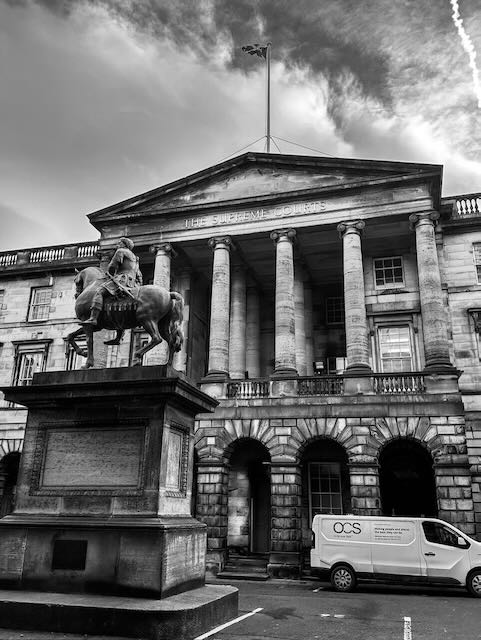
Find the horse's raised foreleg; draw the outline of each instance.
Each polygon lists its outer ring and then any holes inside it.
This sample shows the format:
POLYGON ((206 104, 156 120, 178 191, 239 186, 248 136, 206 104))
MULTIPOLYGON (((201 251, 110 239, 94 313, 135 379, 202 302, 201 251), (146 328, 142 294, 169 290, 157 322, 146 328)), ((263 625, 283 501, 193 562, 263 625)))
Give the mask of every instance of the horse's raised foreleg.
POLYGON ((76 342, 76 338, 81 335, 85 333, 84 328, 80 327, 75 331, 69 334, 66 339, 66 354, 68 357, 68 347, 71 346, 77 354, 83 357, 87 357, 87 352, 85 349, 81 349, 76 342))
POLYGON ((143 356, 143 355, 162 342, 162 338, 159 332, 157 324, 154 320, 146 320, 141 324, 150 337, 151 338, 149 342, 135 352, 135 357, 139 362, 143 356))
POLYGON ((124 330, 120 329, 117 329, 115 338, 112 339, 104 342, 105 345, 119 345, 122 339, 124 334, 124 330))

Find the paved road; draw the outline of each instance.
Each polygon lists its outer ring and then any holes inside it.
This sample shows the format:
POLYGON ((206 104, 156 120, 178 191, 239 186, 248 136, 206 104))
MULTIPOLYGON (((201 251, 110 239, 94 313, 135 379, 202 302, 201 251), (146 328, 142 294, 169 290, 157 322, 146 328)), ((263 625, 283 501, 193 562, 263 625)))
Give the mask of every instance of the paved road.
POLYGON ((462 590, 447 590, 364 585, 352 594, 336 594, 326 583, 269 581, 265 583, 231 581, 240 591, 239 616, 262 606, 261 611, 209 637, 209 640, 398 640, 468 640, 481 639, 481 599, 474 599, 462 590))

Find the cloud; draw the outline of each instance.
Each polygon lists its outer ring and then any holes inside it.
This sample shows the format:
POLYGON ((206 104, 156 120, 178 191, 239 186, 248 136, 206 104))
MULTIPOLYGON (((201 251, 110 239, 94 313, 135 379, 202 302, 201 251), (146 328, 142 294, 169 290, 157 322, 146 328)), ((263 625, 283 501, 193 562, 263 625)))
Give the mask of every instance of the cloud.
MULTIPOLYGON (((272 134, 338 156, 442 163, 446 168, 444 182, 449 193, 481 190, 480 138, 476 133, 478 114, 468 64, 451 20, 449 3, 433 10, 431 2, 372 0, 369 4, 339 0, 312 1, 214 0, 141 2, 122 0, 76 1, 26 0, 0 4, 0 51, 2 58, 2 92, 0 98, 0 193, 7 204, 33 218, 49 222, 30 236, 26 228, 25 245, 87 240, 96 236, 84 214, 214 164, 264 134, 264 62, 239 51, 244 43, 273 40, 272 87, 272 134)), ((481 31, 481 8, 467 1, 462 15, 477 48, 481 31)), ((307 151, 278 140, 282 152, 303 153, 307 151)))
POLYGON ((48 237, 52 232, 50 225, 44 221, 35 220, 15 210, 7 204, 0 202, 0 214, 2 233, 0 236, 0 250, 5 251, 20 248, 27 248, 31 246, 40 246, 34 239, 40 237, 48 237))

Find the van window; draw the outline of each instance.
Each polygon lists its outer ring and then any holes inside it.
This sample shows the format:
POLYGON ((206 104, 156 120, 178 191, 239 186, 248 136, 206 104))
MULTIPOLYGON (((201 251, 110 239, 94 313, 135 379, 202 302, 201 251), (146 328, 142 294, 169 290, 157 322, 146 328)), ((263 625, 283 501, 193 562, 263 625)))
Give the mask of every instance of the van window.
POLYGON ((440 523, 425 521, 422 524, 426 540, 430 542, 448 546, 458 547, 458 536, 452 530, 440 523))

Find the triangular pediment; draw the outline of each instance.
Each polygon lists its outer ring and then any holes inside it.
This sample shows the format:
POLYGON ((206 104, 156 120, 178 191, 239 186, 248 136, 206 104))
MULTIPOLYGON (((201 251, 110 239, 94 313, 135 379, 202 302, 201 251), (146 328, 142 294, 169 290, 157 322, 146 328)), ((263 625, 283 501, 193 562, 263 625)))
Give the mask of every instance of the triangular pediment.
POLYGON ((358 185, 383 182, 398 177, 437 173, 441 174, 441 167, 437 165, 330 158, 321 158, 306 156, 248 153, 179 180, 91 214, 89 218, 95 224, 121 216, 149 215, 157 213, 226 204, 279 196, 338 189, 358 185))

